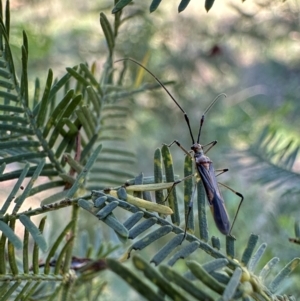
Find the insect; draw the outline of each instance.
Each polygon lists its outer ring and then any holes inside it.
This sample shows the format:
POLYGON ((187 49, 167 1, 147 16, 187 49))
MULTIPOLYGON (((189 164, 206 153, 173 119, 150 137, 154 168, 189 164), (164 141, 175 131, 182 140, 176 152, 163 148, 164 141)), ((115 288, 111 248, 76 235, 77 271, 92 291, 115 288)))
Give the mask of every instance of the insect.
MULTIPOLYGON (((195 141, 187 114, 165 86, 151 71, 137 61, 130 58, 124 58, 116 61, 116 62, 128 60, 133 62, 141 67, 149 73, 159 84, 166 92, 182 112, 185 120, 187 124, 192 141, 191 151, 187 151, 184 147, 183 148, 177 139, 167 146, 171 147, 174 143, 183 150, 188 156, 192 156, 195 162, 195 168, 199 177, 203 184, 209 204, 216 226, 221 233, 225 235, 230 235, 240 209, 242 203, 244 199, 243 195, 224 184, 217 182, 215 171, 212 160, 204 154, 217 144, 217 141, 213 141, 205 145, 200 145, 200 137, 205 115, 222 95, 227 96, 224 94, 220 94, 208 107, 204 112, 200 120, 200 125, 196 141, 195 141), (240 197, 240 202, 233 220, 232 225, 230 225, 230 222, 223 198, 220 192, 218 184, 219 184, 227 188, 240 197), (203 150, 207 147, 206 151, 203 150)), ((186 219, 186 226, 193 203, 193 199, 194 193, 193 193, 190 201, 186 219)), ((220 174, 229 170, 227 169, 223 169, 220 174)), ((178 184, 178 181, 173 185, 178 184)))

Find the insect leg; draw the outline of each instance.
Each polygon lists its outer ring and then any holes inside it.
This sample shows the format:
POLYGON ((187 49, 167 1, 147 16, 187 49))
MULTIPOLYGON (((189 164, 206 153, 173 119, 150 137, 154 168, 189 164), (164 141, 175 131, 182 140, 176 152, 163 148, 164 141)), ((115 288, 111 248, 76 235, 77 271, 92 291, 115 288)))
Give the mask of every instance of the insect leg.
POLYGON ((169 196, 175 187, 177 185, 183 181, 184 181, 194 176, 194 174, 192 174, 190 175, 185 177, 181 179, 175 181, 169 190, 167 195, 164 201, 165 203, 169 197, 169 196))
MULTIPOLYGON (((188 201, 188 203, 185 202, 185 226, 184 235, 182 241, 185 239, 187 232, 188 227, 189 229, 189 218, 193 208, 193 199, 194 199, 197 188, 197 183, 195 183, 195 186, 191 192, 191 197, 188 201), (187 203, 187 207, 186 205, 187 203)), ((173 141, 173 142, 166 146, 170 147, 174 144, 175 144, 182 149, 182 151, 189 157, 186 157, 186 159, 191 158, 193 158, 191 152, 193 153, 193 151, 187 151, 184 147, 182 147, 180 143, 176 140, 173 141)), ((197 174, 194 173, 192 173, 186 176, 181 180, 174 182, 174 187, 180 182, 191 178, 197 174)))
POLYGON ((181 145, 178 140, 174 140, 172 143, 168 144, 163 144, 166 145, 169 147, 170 147, 174 144, 175 144, 180 148, 181 148, 183 152, 185 152, 188 156, 192 157, 193 156, 189 153, 191 152, 187 150, 182 146, 181 145))
POLYGON ((210 147, 206 150, 205 149, 205 154, 208 153, 209 150, 214 147, 217 143, 217 141, 215 140, 207 144, 202 146, 203 149, 208 146, 210 147))
POLYGON ((217 172, 221 172, 217 174, 216 173, 216 177, 230 170, 226 168, 227 169, 218 169, 214 171, 217 172))
POLYGON ((236 220, 238 214, 241 206, 244 199, 244 196, 240 193, 234 190, 230 187, 222 183, 217 182, 219 183, 218 184, 223 186, 224 187, 228 189, 238 196, 238 197, 242 198, 241 199, 236 212, 230 229, 229 234, 230 236, 231 234, 231 232, 236 220))

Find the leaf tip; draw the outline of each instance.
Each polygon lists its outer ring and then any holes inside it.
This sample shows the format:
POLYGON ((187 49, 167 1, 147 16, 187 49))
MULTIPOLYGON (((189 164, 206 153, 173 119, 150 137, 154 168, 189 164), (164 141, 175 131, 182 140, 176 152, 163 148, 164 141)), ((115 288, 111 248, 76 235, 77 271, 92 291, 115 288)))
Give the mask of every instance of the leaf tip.
POLYGON ((211 9, 213 5, 215 0, 206 0, 205 3, 205 8, 207 12, 208 13, 210 9, 211 9))
POLYGON ((111 13, 114 14, 118 12, 120 10, 118 8, 114 7, 111 13))

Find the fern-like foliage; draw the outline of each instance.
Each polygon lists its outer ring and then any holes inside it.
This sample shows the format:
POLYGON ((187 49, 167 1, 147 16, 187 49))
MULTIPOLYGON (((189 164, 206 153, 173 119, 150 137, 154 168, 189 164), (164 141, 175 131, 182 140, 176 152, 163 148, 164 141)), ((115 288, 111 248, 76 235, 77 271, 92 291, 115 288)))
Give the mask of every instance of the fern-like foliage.
MULTIPOLYGON (((219 238, 212 237, 209 244, 208 226, 206 222, 205 196, 201 182, 198 186, 198 211, 192 215, 198 217, 199 230, 197 236, 193 235, 194 223, 191 219, 183 224, 188 225, 188 233, 185 238, 184 229, 177 226, 180 222, 176 192, 172 187, 173 182, 160 181, 169 177, 172 169, 172 159, 165 146, 160 150, 156 150, 154 164, 156 172, 154 178, 145 178, 146 184, 139 184, 144 181, 142 176, 127 182, 124 187, 93 192, 93 198, 91 202, 80 198, 78 204, 114 229, 121 241, 128 239, 135 240, 122 258, 127 260, 134 251, 144 250, 157 241, 167 237, 162 248, 154 253, 149 262, 138 255, 134 255, 132 259, 136 269, 135 273, 122 265, 119 261, 108 259, 107 264, 113 271, 141 294, 149 300, 165 300, 165 295, 174 300, 188 300, 192 297, 198 300, 266 300, 296 300, 291 296, 283 296, 275 294, 288 274, 300 263, 300 258, 295 258, 272 278, 271 273, 278 262, 279 258, 273 258, 256 274, 255 270, 266 250, 268 244, 262 243, 257 249, 258 235, 251 235, 241 257, 236 259, 235 240, 232 236, 226 236, 226 248, 224 253, 219 238), (168 204, 172 209, 172 221, 165 218, 168 213, 164 205, 155 205, 149 200, 149 206, 139 197, 128 194, 134 192, 139 193, 151 190, 161 193, 156 195, 165 199, 161 190, 166 187, 170 190, 168 195, 172 194, 172 201, 168 204), (197 257, 200 249, 215 259, 202 263, 192 260, 185 260, 192 254, 197 257), (133 213, 127 220, 121 222, 113 212, 117 207, 133 213), (188 269, 184 273, 174 265, 183 258, 188 269), (165 168, 167 174, 161 178, 162 164, 165 168), (136 276, 141 271, 145 277, 136 276), (157 270, 150 263, 160 266, 157 270)), ((189 201, 193 193, 187 189, 188 183, 185 187, 184 199, 189 201)), ((186 173, 191 168, 189 160, 186 159, 185 165, 186 173)))
MULTIPOLYGON (((122 23, 120 10, 116 12, 113 27, 104 13, 100 13, 100 24, 105 36, 108 48, 106 63, 99 81, 94 65, 81 64, 67 70, 66 74, 59 79, 54 79, 53 72, 49 69, 44 91, 40 92, 40 81, 36 79, 33 96, 30 92, 27 67, 29 52, 27 36, 23 31, 22 64, 20 80, 15 69, 9 41, 10 25, 9 0, 4 13, 0 12, 0 181, 16 180, 8 196, 2 196, 0 215, 0 300, 91 300, 99 298, 106 282, 92 282, 100 273, 109 268, 149 300, 163 300, 167 298, 187 300, 186 293, 198 300, 239 300, 280 300, 284 297, 275 294, 282 281, 300 262, 296 257, 269 282, 265 282, 266 275, 279 259, 272 259, 256 277, 254 269, 265 250, 267 244, 263 244, 255 251, 258 236, 251 235, 240 260, 236 260, 233 237, 226 237, 226 252, 222 251, 220 239, 213 237, 210 244, 205 205, 205 192, 200 180, 197 185, 197 212, 191 211, 188 220, 183 222, 186 228, 181 228, 181 211, 174 181, 179 181, 174 174, 171 155, 167 146, 157 149, 154 156, 154 177, 145 178, 141 175, 115 188, 101 188, 113 184, 118 185, 133 174, 130 167, 134 161, 133 153, 125 146, 126 121, 130 111, 122 99, 155 86, 141 87, 128 92, 122 85, 126 64, 121 72, 118 80, 114 81, 112 62, 119 27, 122 23), (169 237, 162 249, 154 252, 151 261, 160 268, 155 268, 139 256, 133 256, 134 268, 143 272, 147 279, 142 280, 118 260, 106 258, 115 249, 100 243, 98 238, 89 243, 84 233, 78 233, 78 216, 82 208, 91 218, 107 225, 114 231, 121 242, 135 240, 122 259, 128 259, 133 251, 142 250, 162 239, 169 237), (68 224, 51 238, 47 238, 45 215, 36 226, 31 217, 59 210, 65 207, 72 208, 68 224), (28 198, 41 192, 47 192, 50 196, 44 199, 39 207, 21 211, 28 198), (204 251, 210 259, 201 264, 197 261, 185 260, 190 255, 196 255, 198 250, 204 251), (180 259, 184 259, 187 267, 186 274, 172 266, 180 259), (25 231, 21 240, 16 234, 17 221, 25 231), (150 191, 155 191, 156 203, 150 201, 150 191), (41 177, 46 177, 48 181, 34 186, 41 177), (116 210, 128 212, 120 218, 116 210), (199 228, 195 231, 194 217, 199 228), (60 192, 51 193, 54 187, 60 192), (81 251, 75 255, 75 247, 81 251), (168 207, 165 203, 167 194, 168 207)), ((193 194, 194 179, 190 177, 184 183, 185 217, 189 209, 188 205, 193 194)), ((192 174, 192 160, 186 155, 184 172, 187 177, 192 174)), ((129 1, 119 1, 119 5, 127 5, 129 1)))
MULTIPOLYGON (((23 33, 22 58, 22 68, 20 82, 18 79, 9 45, 9 23, 5 24, 0 19, 1 41, 1 72, 0 143, 0 163, 1 169, 0 182, 18 178, 20 187, 24 178, 33 176, 41 161, 45 163, 39 172, 39 176, 56 177, 55 181, 31 189, 27 197, 43 191, 57 187, 68 189, 75 181, 75 175, 81 172, 89 157, 101 141, 103 148, 93 167, 86 187, 98 187, 99 183, 105 186, 122 182, 133 174, 125 171, 134 163, 134 153, 130 151, 124 142, 126 138, 126 120, 129 115, 129 110, 125 103, 119 101, 134 92, 127 93, 113 84, 111 66, 114 36, 111 25, 103 13, 100 17, 100 22, 107 38, 109 49, 109 54, 100 81, 96 79, 95 66, 90 67, 83 63, 73 68, 67 68, 67 72, 61 79, 54 79, 52 69, 49 70, 43 94, 40 90, 40 81, 36 79, 34 94, 30 96, 29 89, 27 65, 29 49, 26 33, 23 33)), ((56 199, 52 196, 51 202, 62 198, 63 193, 56 199)), ((9 20, 9 9, 7 9, 7 20, 9 20)), ((119 82, 123 81, 121 76, 119 82)), ((5 213, 4 209, 0 212, 5 213)))
POLYGON ((123 183, 127 178, 133 176, 131 167, 134 162, 134 154, 125 144, 127 129, 125 125, 130 112, 123 99, 146 89, 143 87, 129 92, 122 87, 123 77, 126 65, 114 81, 112 62, 116 38, 121 21, 121 13, 116 14, 113 27, 104 13, 100 13, 100 23, 108 46, 107 59, 100 77, 94 65, 90 66, 84 63, 72 68, 66 68, 67 72, 59 79, 54 79, 52 69, 48 71, 45 87, 42 92, 40 80, 36 79, 32 96, 29 87, 28 70, 29 48, 26 33, 23 31, 22 58, 22 67, 19 78, 14 62, 9 42, 10 24, 9 0, 4 13, 0 2, 0 182, 15 180, 8 197, 2 194, 0 213, 0 229, 2 233, 0 240, 0 264, 1 300, 67 300, 74 295, 83 296, 88 300, 97 297, 105 285, 98 282, 96 291, 90 281, 107 267, 104 259, 114 248, 105 249, 103 245, 99 245, 91 251, 86 243, 81 242, 78 236, 77 226, 79 211, 78 203, 91 199, 91 189, 98 189, 110 185, 123 183), (53 240, 49 241, 43 233, 46 221, 45 216, 37 227, 31 217, 59 210, 66 207, 71 207, 70 221, 63 231, 53 240), (22 205, 26 206, 29 197, 46 192, 49 196, 44 198, 39 207, 21 211, 22 205), (80 256, 74 256, 74 247, 78 242, 85 247, 80 256), (16 234, 16 226, 18 222, 24 230, 24 236, 21 240, 16 234), (84 294, 83 286, 92 286, 88 294, 84 294), (48 180, 38 183, 41 177, 48 180), (30 236, 35 244, 31 247, 30 236), (47 255, 41 255, 41 251, 47 255))
POLYGON ((300 191, 298 185, 300 178, 300 174, 293 170, 294 165, 296 161, 300 146, 294 139, 287 140, 283 135, 269 127, 266 127, 262 132, 260 136, 255 143, 248 148, 242 155, 252 158, 251 162, 247 167, 252 179, 264 185, 269 184, 271 189, 279 189, 283 190, 283 194, 290 195, 299 195, 300 191))
POLYGON ((1 279, 1 299, 6 300, 12 298, 16 300, 42 299, 53 300, 58 296, 63 300, 67 300, 77 275, 75 274, 66 279, 74 262, 83 261, 83 266, 89 266, 87 280, 105 268, 99 260, 101 250, 95 254, 88 253, 83 255, 86 260, 74 258, 73 251, 79 209, 77 205, 78 195, 87 199, 91 197, 89 189, 96 188, 123 182, 132 175, 130 168, 134 162, 134 153, 128 149, 125 143, 127 129, 125 125, 129 114, 128 106, 121 99, 139 91, 126 92, 121 86, 123 70, 115 83, 113 79, 112 59, 117 31, 120 24, 120 13, 115 19, 114 30, 104 14, 100 14, 100 23, 105 35, 108 47, 108 54, 105 67, 98 81, 95 65, 81 64, 72 68, 67 68, 66 74, 59 79, 54 79, 53 72, 49 70, 44 89, 42 92, 40 81, 36 79, 32 96, 29 88, 28 69, 29 48, 26 33, 23 31, 23 43, 21 48, 22 68, 18 78, 9 42, 10 26, 9 0, 4 13, 0 2, 0 182, 16 180, 8 196, 1 194, 0 223, 1 236, 0 243, 1 279), (37 227, 30 217, 61 209, 65 207, 72 207, 71 221, 67 227, 52 244, 49 251, 49 244, 43 234, 45 217, 37 227), (21 212, 22 207, 30 197, 42 192, 48 193, 48 197, 43 199, 40 207, 21 212), (44 272, 39 267, 39 250, 49 252, 44 264, 44 272), (23 241, 15 233, 18 220, 25 231, 23 241), (72 233, 66 243, 61 242, 68 232, 72 233), (19 251, 15 250, 22 250, 23 263, 18 262, 19 251), (41 184, 34 185, 42 177, 48 179, 41 184), (29 235, 35 243, 32 250, 30 246, 29 235), (54 266, 54 272, 50 272, 50 266, 54 266), (56 293, 52 295, 54 287, 56 293), (30 256, 32 264, 30 268, 30 256))

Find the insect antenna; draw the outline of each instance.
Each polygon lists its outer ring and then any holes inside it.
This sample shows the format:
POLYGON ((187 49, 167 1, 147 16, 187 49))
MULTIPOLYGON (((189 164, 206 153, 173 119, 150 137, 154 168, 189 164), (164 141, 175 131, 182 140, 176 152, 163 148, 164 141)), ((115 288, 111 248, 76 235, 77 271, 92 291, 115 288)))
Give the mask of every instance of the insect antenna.
POLYGON ((180 105, 172 95, 162 82, 148 69, 140 63, 137 61, 131 58, 124 58, 122 59, 116 60, 115 62, 125 61, 128 60, 133 62, 138 65, 149 73, 159 84, 166 92, 175 103, 182 112, 184 115, 185 120, 188 126, 189 131, 192 139, 193 145, 195 142, 192 132, 189 119, 186 113, 180 105))
POLYGON ((204 121, 205 114, 209 111, 214 104, 219 100, 221 96, 227 97, 227 95, 223 93, 222 93, 218 95, 208 107, 204 112, 202 116, 200 122, 200 124, 197 140, 198 145, 200 141, 200 137, 202 128, 204 121))

